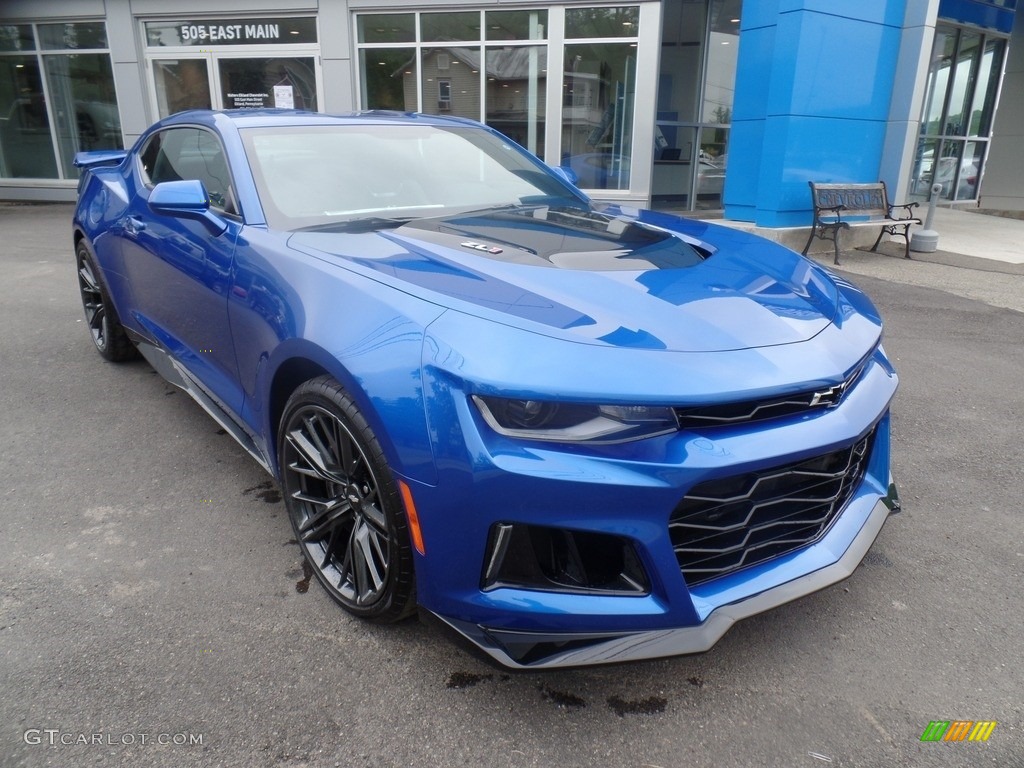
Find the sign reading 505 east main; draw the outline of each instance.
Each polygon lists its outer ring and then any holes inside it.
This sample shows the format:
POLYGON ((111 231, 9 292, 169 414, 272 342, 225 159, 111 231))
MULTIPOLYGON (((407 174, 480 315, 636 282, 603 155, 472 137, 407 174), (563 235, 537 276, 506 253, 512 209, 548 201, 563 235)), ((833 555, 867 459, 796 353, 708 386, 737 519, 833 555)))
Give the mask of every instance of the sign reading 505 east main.
POLYGON ((189 46, 317 43, 316 21, 314 17, 268 17, 264 18, 218 18, 195 20, 167 20, 146 22, 147 47, 170 47, 189 46))

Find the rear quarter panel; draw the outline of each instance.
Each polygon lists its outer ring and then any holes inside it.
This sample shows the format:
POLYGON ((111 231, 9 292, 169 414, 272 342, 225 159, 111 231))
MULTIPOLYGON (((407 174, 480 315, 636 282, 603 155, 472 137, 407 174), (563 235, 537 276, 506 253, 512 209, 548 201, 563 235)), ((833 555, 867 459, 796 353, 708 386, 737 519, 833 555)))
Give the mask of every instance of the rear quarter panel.
POLYGON ((131 155, 119 166, 98 167, 84 170, 73 220, 74 239, 83 237, 94 256, 101 272, 100 278, 103 282, 123 324, 132 328, 129 311, 132 305, 131 291, 124 272, 120 242, 121 223, 128 207, 131 177, 129 169, 131 155))

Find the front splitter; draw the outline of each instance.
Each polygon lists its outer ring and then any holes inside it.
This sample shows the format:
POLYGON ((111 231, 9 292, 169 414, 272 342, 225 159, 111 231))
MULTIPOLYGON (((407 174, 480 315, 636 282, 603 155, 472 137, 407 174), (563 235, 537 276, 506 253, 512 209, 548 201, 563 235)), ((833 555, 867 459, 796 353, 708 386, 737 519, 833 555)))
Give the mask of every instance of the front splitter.
POLYGON ((491 628, 434 614, 437 618, 501 665, 516 669, 543 669, 616 663, 704 652, 710 649, 737 621, 772 609, 848 578, 856 569, 877 537, 885 521, 892 512, 898 510, 894 486, 890 486, 890 496, 877 501, 861 529, 841 558, 834 563, 752 596, 714 609, 702 624, 696 626, 625 633, 545 633, 491 628))

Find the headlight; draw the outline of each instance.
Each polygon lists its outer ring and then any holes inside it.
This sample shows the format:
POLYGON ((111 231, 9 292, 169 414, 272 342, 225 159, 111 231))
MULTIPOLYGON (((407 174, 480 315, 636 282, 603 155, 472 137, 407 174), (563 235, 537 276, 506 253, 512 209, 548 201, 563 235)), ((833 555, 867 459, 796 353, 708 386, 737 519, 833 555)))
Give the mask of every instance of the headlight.
POLYGON ((650 437, 676 431, 678 427, 673 409, 668 407, 597 405, 477 396, 473 395, 473 400, 488 425, 500 434, 515 438, 567 442, 619 442, 650 437))

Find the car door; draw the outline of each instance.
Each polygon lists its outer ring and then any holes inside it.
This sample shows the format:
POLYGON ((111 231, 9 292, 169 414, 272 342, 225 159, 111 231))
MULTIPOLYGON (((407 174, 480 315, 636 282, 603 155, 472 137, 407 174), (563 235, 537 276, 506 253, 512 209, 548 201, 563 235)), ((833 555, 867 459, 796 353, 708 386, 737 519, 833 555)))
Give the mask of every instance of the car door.
POLYGON ((197 383, 231 412, 240 413, 242 400, 227 314, 227 296, 230 286, 232 257, 241 226, 228 166, 220 140, 213 131, 197 126, 177 126, 155 133, 148 141, 134 170, 135 188, 121 225, 123 261, 134 295, 133 317, 159 345, 190 372, 197 383), (206 223, 194 219, 155 213, 147 203, 153 187, 163 182, 195 179, 204 182, 212 210, 227 223, 227 230, 217 235, 206 223))

